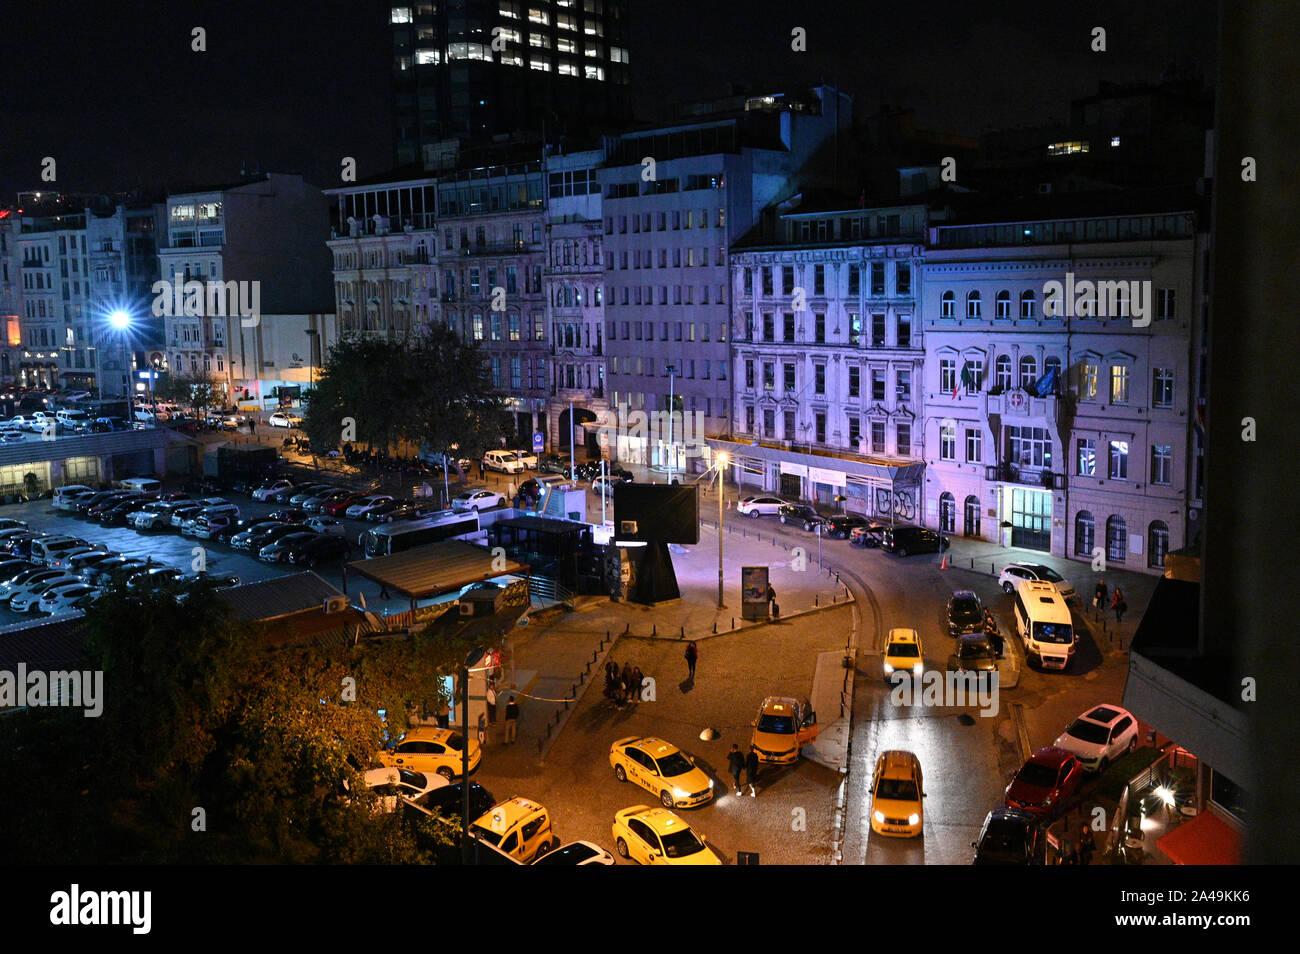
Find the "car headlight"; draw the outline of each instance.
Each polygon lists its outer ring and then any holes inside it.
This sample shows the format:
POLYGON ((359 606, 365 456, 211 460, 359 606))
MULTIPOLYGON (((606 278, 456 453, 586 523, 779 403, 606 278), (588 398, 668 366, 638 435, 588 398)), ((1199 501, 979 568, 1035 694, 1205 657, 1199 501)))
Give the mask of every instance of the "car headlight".
POLYGON ((711 791, 714 787, 714 782, 711 778, 709 781, 709 788, 711 791))
POLYGON ((885 675, 891 674, 895 671, 894 667, 886 662, 883 667, 885 675))
POLYGON ((920 817, 918 813, 911 813, 908 818, 908 825, 915 825, 919 823, 920 817))
POLYGON ((1049 795, 1044 799, 1043 804, 1044 806, 1048 806, 1052 805, 1054 800, 1053 796, 1049 795))
POLYGON ((673 791, 675 798, 683 798, 688 797, 689 793, 679 788, 675 787, 673 791))
POLYGON ((877 810, 873 812, 873 820, 882 825, 885 821, 885 817, 883 812, 877 810))
POLYGON ((913 668, 913 674, 918 676, 922 674, 923 670, 923 665, 921 662, 917 662, 913 668))

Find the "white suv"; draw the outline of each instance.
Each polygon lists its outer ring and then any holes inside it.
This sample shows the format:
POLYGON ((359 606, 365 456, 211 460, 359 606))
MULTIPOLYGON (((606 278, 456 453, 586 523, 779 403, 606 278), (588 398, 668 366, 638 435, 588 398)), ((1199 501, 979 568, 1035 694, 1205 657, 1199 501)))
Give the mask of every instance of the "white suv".
POLYGON ((525 470, 525 465, 513 451, 501 450, 494 450, 486 452, 482 459, 482 466, 484 470, 494 470, 509 474, 519 474, 525 470))
POLYGON ((738 512, 747 516, 755 518, 765 515, 776 515, 781 507, 787 504, 785 500, 769 495, 762 496, 751 496, 742 499, 737 508, 738 512))
POLYGON ((1006 593, 1013 594, 1018 583, 1023 580, 1038 581, 1050 583, 1067 603, 1075 599, 1076 593, 1071 583, 1050 567, 1041 564, 1029 563, 1011 563, 1004 568, 999 577, 999 584, 1006 593))
POLYGON ((1137 746, 1138 738, 1138 723, 1131 713, 1119 706, 1100 705, 1083 714, 1071 723, 1053 744, 1075 755, 1087 771, 1103 772, 1113 759, 1137 746))

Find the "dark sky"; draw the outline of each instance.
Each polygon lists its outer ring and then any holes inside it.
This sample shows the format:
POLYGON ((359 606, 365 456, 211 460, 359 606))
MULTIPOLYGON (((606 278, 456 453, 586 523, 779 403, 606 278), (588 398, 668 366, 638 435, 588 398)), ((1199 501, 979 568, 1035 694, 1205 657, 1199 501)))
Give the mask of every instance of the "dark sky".
MULTIPOLYGON (((340 156, 356 156, 362 177, 387 169, 390 153, 387 2, 356 0, 104 3, 56 1, 6 5, 4 54, 0 58, 0 201, 9 203, 19 189, 39 188, 42 156, 57 159, 57 189, 71 191, 211 183, 236 178, 242 161, 268 170, 303 173, 320 186, 337 185, 340 156), (191 27, 207 28, 207 53, 191 52, 191 27)), ((1211 0, 1067 3, 1058 0, 906 3, 865 0, 701 0, 697 2, 631 0, 631 57, 640 115, 662 119, 666 103, 724 93, 729 81, 776 88, 827 80, 855 94, 858 116, 885 104, 914 106, 921 128, 964 133, 1067 117, 1069 98, 1095 92, 1098 81, 1158 80, 1171 62, 1194 67, 1213 83, 1217 4, 1211 0), (790 30, 797 26, 807 29, 808 52, 790 51, 790 30), (1092 27, 1106 27, 1108 53, 1089 50, 1092 27)))

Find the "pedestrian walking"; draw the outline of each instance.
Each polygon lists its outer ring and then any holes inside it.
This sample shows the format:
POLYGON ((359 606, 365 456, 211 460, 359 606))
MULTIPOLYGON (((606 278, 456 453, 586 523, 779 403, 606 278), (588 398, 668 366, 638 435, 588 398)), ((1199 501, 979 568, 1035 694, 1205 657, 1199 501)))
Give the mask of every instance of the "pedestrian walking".
POLYGON ((750 749, 745 761, 746 772, 747 778, 746 779, 749 789, 749 793, 751 797, 756 797, 756 783, 759 771, 759 762, 756 748, 751 744, 750 749))
POLYGON ((497 694, 493 684, 490 680, 487 685, 486 696, 489 722, 494 723, 497 721, 497 694))
POLYGON ((697 646, 695 641, 691 641, 687 646, 685 650, 684 657, 688 665, 689 674, 687 678, 693 682, 699 654, 697 646))
POLYGON ((1094 606, 1099 612, 1105 609, 1108 598, 1108 588, 1103 578, 1099 580, 1095 588, 1094 599, 1094 606))
POLYGON ((508 745, 516 741, 517 728, 517 724, 519 716, 519 707, 516 702, 513 694, 508 701, 506 709, 506 731, 505 740, 508 745))
POLYGON ((632 673, 632 685, 633 701, 640 701, 644 684, 645 678, 639 666, 634 666, 632 673))
POLYGON ((735 790, 738 796, 742 794, 741 787, 741 774, 745 766, 746 759, 744 754, 740 752, 738 745, 733 743, 727 757, 728 759, 728 765, 733 778, 735 790))
POLYGON ((1112 608, 1115 612, 1116 623, 1121 622, 1123 614, 1127 607, 1121 588, 1117 586, 1114 591, 1112 598, 1112 608))
POLYGON ((1079 863, 1083 865, 1089 865, 1095 849, 1095 840, 1091 829, 1086 822, 1081 825, 1079 837, 1079 863))
POLYGON ((517 499, 518 493, 516 485, 512 479, 508 484, 507 489, 507 498, 515 502, 517 507, 517 499))

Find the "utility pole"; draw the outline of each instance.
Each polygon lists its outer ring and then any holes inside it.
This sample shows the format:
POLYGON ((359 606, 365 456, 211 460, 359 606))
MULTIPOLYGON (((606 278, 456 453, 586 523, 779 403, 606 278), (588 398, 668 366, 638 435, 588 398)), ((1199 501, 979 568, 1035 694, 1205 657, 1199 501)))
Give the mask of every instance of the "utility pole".
POLYGON ((718 502, 719 506, 718 515, 718 595, 717 606, 720 610, 725 608, 724 597, 723 539, 723 529, 725 478, 725 466, 729 458, 724 451, 718 455, 718 502))

